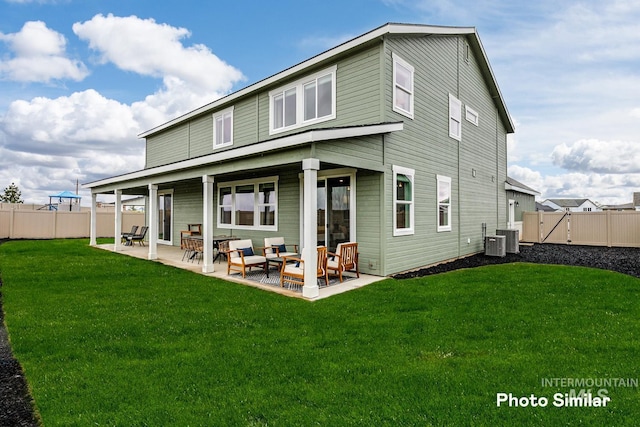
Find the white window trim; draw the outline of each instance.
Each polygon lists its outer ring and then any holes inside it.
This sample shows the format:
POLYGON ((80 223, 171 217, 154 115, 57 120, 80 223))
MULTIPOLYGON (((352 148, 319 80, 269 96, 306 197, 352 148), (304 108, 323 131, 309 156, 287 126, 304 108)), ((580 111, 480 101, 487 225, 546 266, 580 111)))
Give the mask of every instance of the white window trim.
POLYGON ((449 136, 454 139, 461 141, 462 127, 461 115, 462 113, 462 105, 461 101, 451 94, 449 94, 449 136), (452 120, 459 122, 458 133, 455 132, 451 125, 452 120), (454 114, 456 110, 457 110, 458 114, 454 114), (454 106, 458 108, 456 109, 453 108, 454 106))
POLYGON ((272 231, 278 231, 278 176, 272 176, 259 179, 253 179, 225 182, 221 182, 217 184, 216 195, 217 200, 216 204, 217 208, 217 227, 223 229, 263 230, 272 231), (244 225, 236 225, 235 212, 235 196, 236 192, 235 187, 240 186, 249 185, 254 184, 254 224, 250 226, 244 225), (266 205, 259 202, 259 185, 265 183, 274 183, 275 199, 275 203, 268 203, 267 205, 275 205, 274 221, 274 225, 260 225, 259 208, 266 205), (220 210, 222 206, 220 198, 220 188, 231 187, 231 224, 227 224, 221 223, 220 210))
POLYGON ((413 66, 412 66, 394 53, 392 53, 393 65, 392 87, 393 97, 393 102, 392 106, 394 111, 412 119, 414 118, 414 102, 415 84, 414 80, 415 70, 413 66), (407 111, 401 108, 396 105, 396 63, 401 65, 410 71, 411 75, 411 91, 407 90, 407 88, 401 87, 402 90, 409 93, 410 97, 410 111, 407 111))
POLYGON ((269 134, 272 135, 326 121, 331 120, 336 118, 336 78, 337 64, 331 67, 298 80, 288 85, 280 87, 269 92, 269 134), (332 113, 329 115, 304 121, 304 86, 309 83, 330 73, 332 77, 332 105, 331 107, 332 113), (275 96, 279 95, 292 88, 296 88, 296 123, 292 125, 274 128, 274 119, 273 100, 275 96))
POLYGON ((234 134, 233 130, 234 126, 234 116, 233 118, 234 106, 217 112, 212 115, 213 119, 213 150, 233 145, 234 139, 234 134), (217 137, 217 118, 225 115, 231 113, 231 135, 230 142, 222 143, 218 144, 217 137))
POLYGON ((465 119, 476 126, 479 126, 479 113, 475 110, 467 105, 465 105, 465 119))
POLYGON ((452 196, 452 187, 451 183, 452 181, 450 177, 443 176, 441 175, 437 175, 436 198, 437 207, 436 208, 436 215, 437 231, 440 232, 451 231, 452 229, 451 223, 452 213, 452 204, 451 200, 452 196), (441 182, 445 182, 449 184, 449 200, 448 207, 449 205, 448 213, 448 217, 447 226, 440 226, 440 200, 439 202, 440 186, 441 182))
POLYGON ((400 166, 394 165, 392 166, 393 174, 393 180, 392 184, 393 192, 393 236, 413 235, 415 232, 415 171, 416 170, 400 166), (402 201, 401 203, 405 203, 409 205, 410 224, 409 228, 397 229, 397 211, 396 207, 398 202, 397 197, 397 191, 396 187, 398 174, 406 175, 411 180, 411 201, 409 202, 402 201))

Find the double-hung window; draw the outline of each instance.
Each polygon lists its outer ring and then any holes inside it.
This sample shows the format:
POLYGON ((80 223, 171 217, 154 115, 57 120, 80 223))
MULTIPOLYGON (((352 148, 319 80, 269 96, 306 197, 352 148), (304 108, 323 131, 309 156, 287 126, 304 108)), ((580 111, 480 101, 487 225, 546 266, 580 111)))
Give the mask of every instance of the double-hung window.
POLYGON ((220 112, 214 113, 213 117, 214 133, 213 131, 214 139, 213 145, 214 149, 233 144, 233 107, 220 112))
POLYGON ((277 177, 272 177, 254 181, 241 181, 218 184, 218 227, 224 228, 276 230, 277 218, 277 177))
POLYGON ((336 66, 330 68, 317 73, 270 92, 270 134, 273 134, 333 119, 336 117, 336 66))
POLYGON ((414 180, 415 170, 393 165, 394 205, 393 217, 394 229, 394 236, 409 235, 414 233, 414 180))
POLYGON ((462 105, 460 100, 453 96, 454 95, 449 94, 449 136, 459 141, 461 141, 462 124, 461 120, 462 112, 462 105))
POLYGON ((392 54, 393 62, 393 110, 408 117, 413 119, 414 115, 414 67, 394 54, 392 54))
POLYGON ((437 186, 438 208, 438 217, 437 221, 438 225, 437 232, 446 231, 451 231, 452 227, 451 226, 451 178, 443 176, 437 175, 437 186))

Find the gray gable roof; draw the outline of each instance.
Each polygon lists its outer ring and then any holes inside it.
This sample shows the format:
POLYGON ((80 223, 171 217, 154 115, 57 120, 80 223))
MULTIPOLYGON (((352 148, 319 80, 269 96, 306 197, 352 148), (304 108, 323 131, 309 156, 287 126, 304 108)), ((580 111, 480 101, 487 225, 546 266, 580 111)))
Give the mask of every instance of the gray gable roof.
POLYGON ((415 24, 388 23, 326 51, 296 65, 199 108, 138 135, 141 139, 150 136, 202 114, 210 112, 249 94, 256 92, 318 64, 334 60, 340 55, 386 36, 391 35, 419 36, 440 35, 462 35, 466 37, 470 47, 479 59, 479 67, 484 77, 489 91, 499 112, 499 116, 505 127, 507 133, 514 133, 515 129, 509 113, 484 49, 475 27, 452 27, 415 24))
POLYGON ((508 176, 507 177, 505 187, 506 190, 510 190, 527 194, 536 195, 540 195, 540 192, 531 188, 520 182, 508 176))
POLYGON ((587 201, 589 201, 589 199, 546 199, 549 201, 561 207, 568 208, 574 207, 578 207, 585 203, 587 201))

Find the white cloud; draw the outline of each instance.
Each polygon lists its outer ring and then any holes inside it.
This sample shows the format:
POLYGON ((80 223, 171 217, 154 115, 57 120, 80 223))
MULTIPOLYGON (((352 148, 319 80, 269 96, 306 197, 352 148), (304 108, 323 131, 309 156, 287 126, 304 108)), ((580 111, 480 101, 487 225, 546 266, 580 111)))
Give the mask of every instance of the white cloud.
POLYGON ((233 84, 243 79, 242 73, 220 59, 201 43, 186 48, 180 41, 191 34, 186 28, 178 28, 165 24, 158 24, 152 19, 141 19, 135 16, 117 17, 110 14, 106 16, 99 14, 87 22, 73 24, 73 31, 79 38, 88 42, 90 47, 99 52, 101 62, 111 62, 121 69, 149 76, 178 79, 188 84, 195 92, 204 90, 208 93, 224 94, 231 90, 233 84))
POLYGON ((593 201, 605 204, 618 204, 631 202, 633 192, 639 191, 640 185, 640 173, 624 174, 605 174, 576 172, 552 174, 544 174, 529 168, 516 165, 512 165, 508 169, 509 176, 540 192, 539 200, 550 198, 588 198, 593 201))
POLYGON ((63 35, 48 28, 44 22, 38 21, 26 22, 19 33, 7 34, 0 33, 0 40, 5 42, 13 52, 14 56, 0 62, 0 79, 24 82, 49 82, 53 80, 71 79, 77 81, 84 79, 88 74, 86 66, 80 61, 71 59, 66 56, 66 40, 63 35))
POLYGON ((18 100, 11 103, 6 113, 0 117, 0 125, 8 137, 7 147, 16 150, 61 155, 72 155, 96 149, 110 151, 121 147, 124 151, 139 131, 139 124, 134 118, 130 107, 113 100, 107 99, 93 89, 82 92, 76 92, 69 96, 52 99, 41 97, 35 98, 30 101, 18 100))
POLYGON ((555 147, 552 153, 552 157, 555 164, 567 170, 611 174, 640 173, 640 142, 616 141, 606 141, 592 139, 588 140, 581 140, 571 144, 561 144, 555 147))
MULTIPOLYGON (((188 30, 133 17, 124 18, 97 15, 91 20, 73 25, 74 32, 100 55, 101 63, 111 62, 122 70, 162 80, 162 86, 156 92, 128 105, 107 97, 93 89, 80 90, 69 95, 55 98, 37 97, 30 100, 16 100, 11 102, 5 112, 0 114, 0 179, 20 182, 23 195, 33 201, 41 201, 47 192, 55 192, 71 188, 77 179, 83 183, 144 168, 144 142, 136 137, 139 133, 210 102, 228 93, 234 85, 244 78, 240 71, 221 60, 203 45, 183 46, 181 40, 189 36, 188 30)), ((64 59, 66 42, 61 35, 48 29, 44 23, 27 23, 20 33, 1 37, 17 55, 11 62, 14 71, 18 69, 19 59, 37 58, 40 68, 55 68, 53 58, 64 59)), ((70 79, 73 74, 50 73, 48 78, 57 75, 70 79)), ((43 76, 39 81, 48 81, 43 76)))

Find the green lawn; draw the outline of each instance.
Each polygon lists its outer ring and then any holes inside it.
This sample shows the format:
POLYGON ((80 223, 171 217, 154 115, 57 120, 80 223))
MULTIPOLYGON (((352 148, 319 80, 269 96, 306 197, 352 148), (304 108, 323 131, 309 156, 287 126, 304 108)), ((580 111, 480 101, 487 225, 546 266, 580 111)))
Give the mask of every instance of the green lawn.
POLYGON ((553 407, 553 395, 576 387, 542 385, 543 378, 639 378, 638 359, 640 352, 640 280, 613 272, 573 267, 516 264, 492 266, 403 281, 388 279, 355 291, 311 303, 89 247, 87 240, 13 241, 0 246, 0 272, 5 316, 15 354, 23 366, 44 425, 192 426, 205 425, 294 426, 395 425, 635 425, 640 417, 640 395, 637 387, 606 387, 611 400, 605 408, 553 407), (497 393, 549 398, 548 407, 497 407, 497 393))

